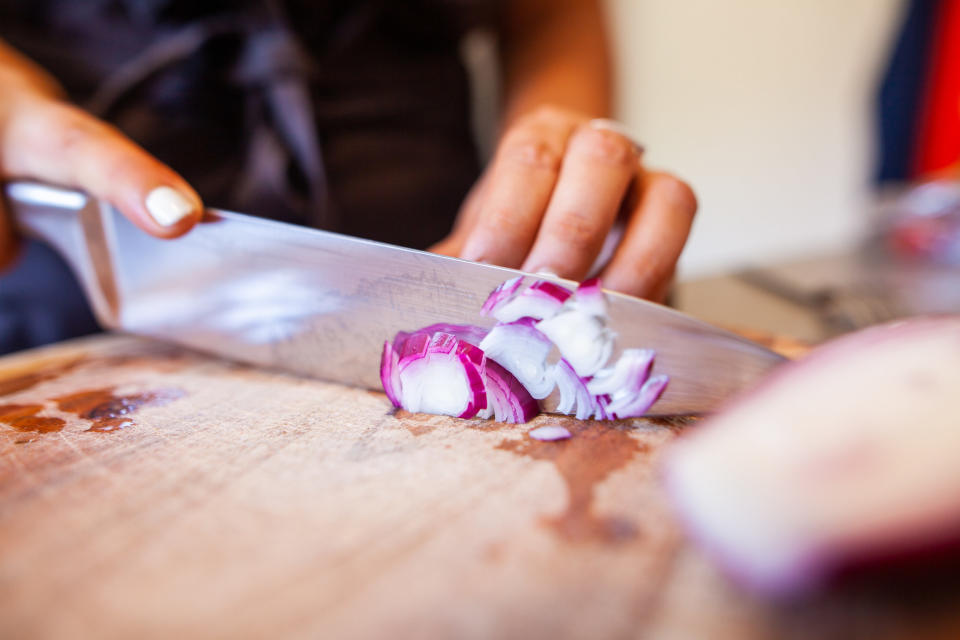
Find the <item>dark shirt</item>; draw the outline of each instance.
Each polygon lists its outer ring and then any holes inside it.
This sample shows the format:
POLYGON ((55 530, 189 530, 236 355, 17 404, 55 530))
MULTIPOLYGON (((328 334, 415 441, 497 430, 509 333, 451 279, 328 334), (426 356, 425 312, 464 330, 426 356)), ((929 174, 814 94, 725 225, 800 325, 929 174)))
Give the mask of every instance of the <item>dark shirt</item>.
MULTIPOLYGON (((463 35, 472 28, 494 22, 495 2, 478 0, 329 0, 323 1, 215 0, 0 0, 0 37, 51 72, 64 85, 71 99, 111 122, 190 182, 208 205, 423 249, 447 234, 461 202, 480 170, 471 132, 469 82, 458 52, 463 35)), ((0 353, 14 347, 3 327, 18 324, 14 282, 39 278, 44 268, 26 261, 9 277, 0 281, 0 353)), ((63 296, 51 297, 49 313, 68 317, 78 310, 57 308, 63 296)), ((73 335, 60 323, 43 342, 73 335)))

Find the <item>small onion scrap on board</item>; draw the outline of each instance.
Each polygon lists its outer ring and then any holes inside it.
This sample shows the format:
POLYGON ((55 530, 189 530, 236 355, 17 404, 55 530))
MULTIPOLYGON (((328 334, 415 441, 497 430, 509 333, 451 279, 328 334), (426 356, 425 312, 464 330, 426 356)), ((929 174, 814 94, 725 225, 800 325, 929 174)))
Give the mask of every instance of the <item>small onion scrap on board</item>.
POLYGON ((541 412, 540 402, 556 390, 560 395, 557 411, 581 419, 619 419, 642 416, 655 404, 669 383, 666 375, 651 376, 655 354, 651 349, 626 349, 615 363, 609 363, 614 347, 615 335, 607 326, 606 301, 598 279, 583 282, 574 292, 548 281, 537 281, 525 288, 523 276, 505 281, 492 292, 479 311, 499 321, 489 330, 470 325, 435 324, 412 332, 399 332, 392 341, 384 342, 380 373, 384 390, 393 405, 406 410, 468 418, 493 418, 500 422, 525 423, 541 412))
POLYGON ((760 593, 779 598, 794 597, 868 570, 876 578, 876 571, 892 564, 902 568, 919 559, 926 566, 960 552, 960 317, 909 320, 866 330, 840 338, 785 366, 726 409, 674 443, 665 455, 663 472, 669 495, 688 531, 739 583, 760 593))

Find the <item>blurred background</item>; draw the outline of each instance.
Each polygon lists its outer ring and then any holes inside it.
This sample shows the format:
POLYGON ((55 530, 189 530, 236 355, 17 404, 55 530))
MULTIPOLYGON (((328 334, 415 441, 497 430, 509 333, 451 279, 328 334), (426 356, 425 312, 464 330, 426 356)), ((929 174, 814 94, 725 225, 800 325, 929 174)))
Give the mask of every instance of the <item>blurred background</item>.
POLYGON ((956 69, 960 59, 960 3, 955 0, 724 0, 608 0, 611 33, 618 55, 618 116, 646 146, 650 165, 667 167, 691 183, 698 195, 701 209, 679 268, 674 304, 711 322, 795 336, 813 343, 863 326, 907 315, 960 311, 957 265, 960 259, 960 193, 954 184, 935 193, 910 191, 950 158, 955 167, 960 139, 960 104, 956 69), (933 101, 940 100, 939 115, 930 118, 933 101))
POLYGON ((651 164, 669 167, 694 185, 702 208, 681 263, 681 279, 722 272, 749 263, 785 260, 849 246, 864 230, 874 163, 874 101, 905 4, 899 0, 724 0, 609 0, 611 23, 619 57, 619 116, 647 146, 651 164))

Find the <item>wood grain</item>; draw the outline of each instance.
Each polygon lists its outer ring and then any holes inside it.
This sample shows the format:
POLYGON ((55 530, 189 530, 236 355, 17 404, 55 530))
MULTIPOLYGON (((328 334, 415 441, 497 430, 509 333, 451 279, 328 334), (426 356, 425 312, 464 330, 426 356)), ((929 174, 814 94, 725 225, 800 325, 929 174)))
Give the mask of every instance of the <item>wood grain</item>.
POLYGON ((547 416, 520 426, 394 412, 383 395, 239 366, 141 339, 109 335, 0 359, 0 636, 14 638, 247 637, 408 638, 734 638, 821 637, 931 637, 957 630, 953 586, 940 588, 942 606, 902 607, 898 597, 856 594, 787 608, 758 602, 734 589, 699 552, 685 542, 657 481, 657 461, 665 446, 689 425, 682 421, 579 422, 547 416), (530 428, 559 421, 574 433, 568 441, 545 444, 526 437, 530 428))

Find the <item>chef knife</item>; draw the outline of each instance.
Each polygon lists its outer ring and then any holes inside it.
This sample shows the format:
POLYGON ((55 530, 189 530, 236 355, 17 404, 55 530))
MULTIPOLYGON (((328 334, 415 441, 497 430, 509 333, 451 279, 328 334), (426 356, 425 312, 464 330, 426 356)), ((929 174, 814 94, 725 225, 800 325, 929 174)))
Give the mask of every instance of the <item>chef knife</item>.
MULTIPOLYGON (((158 338, 235 360, 350 385, 379 389, 379 361, 383 343, 400 330, 410 330, 438 322, 489 326, 493 321, 477 314, 488 293, 501 282, 522 272, 219 210, 207 210, 202 223, 185 236, 175 240, 158 240, 137 228, 110 205, 77 191, 26 182, 6 184, 7 202, 21 231, 51 244, 75 271, 101 324, 108 328, 158 338)), ((669 374, 670 386, 652 411, 657 414, 693 414, 712 410, 723 400, 757 380, 783 358, 759 345, 665 307, 609 291, 610 326, 617 334, 617 348, 640 347, 656 349, 655 373, 669 374)))

